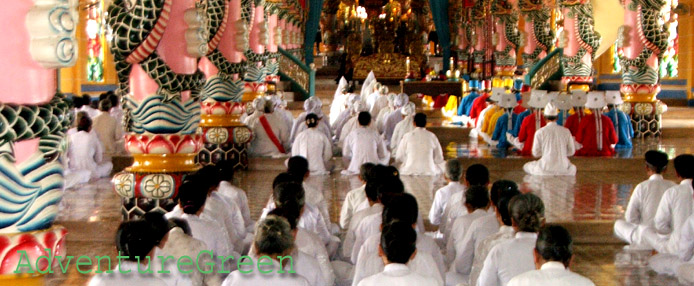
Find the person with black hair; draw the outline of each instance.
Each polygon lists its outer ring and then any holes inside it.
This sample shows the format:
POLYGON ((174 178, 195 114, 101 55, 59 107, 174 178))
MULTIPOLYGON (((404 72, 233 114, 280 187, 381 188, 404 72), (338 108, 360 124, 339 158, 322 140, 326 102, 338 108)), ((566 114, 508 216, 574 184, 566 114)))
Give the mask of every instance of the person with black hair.
MULTIPOLYGON (((473 262, 478 259, 480 243, 488 237, 498 233, 501 225, 505 224, 499 218, 500 199, 507 198, 506 205, 502 206, 505 216, 508 216, 507 205, 510 198, 515 195, 519 194, 518 187, 515 182, 507 180, 498 180, 492 185, 490 195, 490 205, 491 209, 484 215, 474 220, 467 229, 463 238, 455 246, 456 257, 452 262, 451 271, 448 272, 446 281, 457 282, 452 284, 459 282, 467 282, 472 270, 473 262)), ((486 255, 489 249, 482 255, 486 255)))
POLYGON ((692 198, 694 193, 692 183, 694 176, 694 156, 690 154, 678 155, 674 160, 674 165, 677 178, 681 180, 679 185, 676 185, 666 190, 659 203, 654 219, 654 228, 647 228, 642 235, 648 244, 659 253, 663 253, 677 255, 681 253, 680 248, 680 240, 681 232, 686 221, 692 213, 694 203, 692 198))
POLYGON ((489 192, 487 188, 482 186, 473 186, 465 191, 465 200, 464 205, 467 210, 467 214, 461 216, 455 219, 446 242, 446 261, 448 265, 456 259, 457 255, 456 249, 462 247, 461 243, 462 243, 465 236, 470 229, 472 222, 481 217, 491 215, 488 211, 490 203, 489 192))
POLYGON ((384 226, 379 247, 379 253, 385 266, 383 272, 366 278, 360 281, 357 286, 370 286, 393 285, 405 286, 410 285, 416 286, 423 285, 443 285, 441 281, 428 277, 423 276, 411 270, 407 264, 414 258, 417 253, 416 243, 417 233, 411 226, 406 223, 395 222, 384 226))
POLYGON ((317 207, 321 214, 325 224, 330 229, 337 229, 337 225, 333 226, 330 219, 328 208, 328 203, 321 191, 306 183, 311 174, 309 161, 304 157, 300 156, 293 156, 288 159, 286 163, 287 165, 287 173, 291 174, 297 178, 297 181, 301 183, 305 192, 306 201, 311 205, 317 207))
POLYGON ((333 167, 331 160, 333 155, 332 144, 326 135, 317 129, 320 120, 316 114, 310 112, 305 118, 307 129, 298 134, 293 142, 291 153, 292 156, 300 156, 306 158, 309 162, 309 167, 312 174, 319 175, 323 175, 330 174, 333 167))
POLYGON ((104 148, 104 158, 109 159, 113 156, 123 153, 124 140, 121 122, 116 120, 109 112, 111 108, 111 102, 108 100, 101 100, 99 103, 99 114, 93 119, 93 129, 100 140, 101 143, 104 148))
MULTIPOLYGON (((365 102, 360 100, 354 103, 350 107, 351 112, 350 118, 346 121, 344 125, 335 132, 339 132, 339 134, 336 134, 335 137, 338 149, 344 147, 344 141, 351 132, 355 129, 360 126, 359 119, 359 113, 364 112, 369 112, 369 107, 365 102)), ((372 121, 368 124, 368 128, 377 131, 377 127, 372 117, 372 121)))
POLYGON ((108 98, 108 99, 111 103, 111 107, 110 111, 109 111, 112 117, 116 119, 117 122, 122 122, 124 112, 121 106, 121 101, 119 96, 112 92, 110 92, 108 98))
POLYGON ((635 187, 633 191, 626 209, 624 219, 619 219, 615 222, 614 229, 615 234, 618 238, 635 247, 639 248, 650 247, 642 240, 642 232, 649 227, 654 227, 654 218, 660 201, 666 190, 676 185, 674 182, 664 179, 662 174, 666 171, 668 162, 668 155, 663 152, 654 150, 650 150, 645 153, 645 167, 646 173, 649 177, 648 180, 642 182, 635 187))
POLYGON ((361 186, 349 191, 345 197, 340 213, 340 218, 339 223, 341 228, 344 229, 348 228, 353 215, 357 212, 368 207, 368 203, 366 198, 365 189, 366 183, 369 179, 369 174, 375 165, 372 163, 364 163, 360 168, 359 179, 362 184, 361 186))
POLYGON ((103 158, 104 148, 100 141, 95 133, 91 132, 92 128, 92 122, 90 117, 86 115, 81 117, 78 123, 76 132, 68 136, 68 149, 67 153, 68 161, 68 167, 72 172, 89 171, 91 179, 101 178, 109 176, 113 168, 113 164, 103 158))
POLYGON ((226 197, 232 204, 237 206, 242 216, 247 233, 251 233, 254 231, 255 221, 251 219, 247 195, 243 189, 239 188, 232 183, 233 181, 235 170, 235 163, 230 160, 224 160, 219 162, 215 166, 218 168, 217 175, 220 181, 217 187, 217 192, 224 197, 226 197))
POLYGON ((568 157, 573 156, 576 151, 574 140, 569 129, 560 125, 556 124, 559 112, 553 103, 548 103, 544 110, 544 115, 548 124, 535 132, 532 144, 532 156, 541 158, 539 160, 526 163, 523 167, 524 171, 530 175, 545 176, 574 176, 576 173, 576 166, 571 163, 568 157))
POLYGON ((414 130, 404 135, 398 146, 397 152, 395 156, 396 161, 401 163, 400 171, 402 175, 414 175, 437 176, 442 173, 442 166, 445 162, 443 156, 442 148, 438 139, 433 133, 425 129, 427 120, 425 114, 421 113, 417 113, 414 117, 414 130))
POLYGON ((329 121, 325 116, 322 111, 322 105, 321 99, 316 96, 314 96, 305 100, 303 106, 304 110, 294 121, 291 132, 290 141, 293 143, 298 135, 307 129, 308 129, 306 117, 310 114, 315 114, 318 119, 318 123, 316 129, 327 138, 330 140, 333 136, 329 121))
MULTIPOLYGON (((460 192, 452 195, 451 196, 445 208, 441 223, 439 226, 439 231, 443 236, 443 242, 446 242, 452 225, 456 218, 467 213, 467 209, 465 207, 465 192, 460 192)), ((464 181, 465 189, 467 189, 473 186, 488 186, 490 181, 490 174, 488 169, 483 164, 474 164, 469 166, 465 173, 464 181)))
POLYGON ((389 159, 385 143, 377 131, 368 127, 371 122, 371 115, 367 112, 362 112, 357 116, 360 126, 352 131, 345 139, 342 151, 343 158, 349 167, 341 172, 345 175, 351 175, 358 174, 362 164, 367 163, 386 163, 389 159))
POLYGON ((516 232, 514 238, 494 246, 487 256, 480 274, 477 285, 480 286, 506 285, 514 277, 520 274, 534 269, 533 249, 535 246, 537 238, 537 233, 544 223, 544 205, 541 199, 532 193, 515 195, 511 200, 509 210, 511 217, 512 226, 516 232))
POLYGON ((465 185, 461 184, 460 182, 463 178, 464 169, 462 163, 457 159, 451 159, 446 162, 444 176, 448 184, 436 191, 429 214, 429 220, 431 224, 437 226, 441 224, 445 209, 448 204, 450 198, 455 194, 464 192, 466 189, 465 185))
POLYGON ((98 115, 98 110, 94 107, 92 106, 93 100, 92 102, 92 97, 88 94, 83 94, 81 98, 82 102, 82 106, 80 107, 79 111, 83 111, 87 113, 91 119, 98 115))
MULTIPOLYGON (((378 245, 380 244, 381 230, 387 225, 394 223, 402 223, 410 226, 411 228, 416 229, 419 215, 417 200, 410 194, 405 193, 393 196, 385 206, 381 216, 381 223, 377 232, 368 237, 359 250, 354 272, 354 277, 352 285, 357 285, 362 279, 381 272, 385 266, 379 256, 378 251, 378 245)), ((413 260, 407 264, 412 270, 424 276, 433 278, 442 283, 445 270, 445 265, 439 248, 435 241, 430 237, 426 235, 418 235, 416 242, 418 253, 413 260)))
POLYGON ((549 286, 560 285, 583 286, 595 286, 593 282, 586 278, 569 270, 569 268, 573 255, 573 243, 572 238, 568 231, 562 226, 548 226, 540 229, 533 254, 535 263, 536 270, 526 272, 515 277, 509 281, 508 286, 549 286))

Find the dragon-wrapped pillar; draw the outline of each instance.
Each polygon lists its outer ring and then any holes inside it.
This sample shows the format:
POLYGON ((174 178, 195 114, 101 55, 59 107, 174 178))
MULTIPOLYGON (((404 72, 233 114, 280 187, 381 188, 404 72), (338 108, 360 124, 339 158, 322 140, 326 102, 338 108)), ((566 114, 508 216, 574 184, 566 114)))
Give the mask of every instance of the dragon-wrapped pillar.
POLYGON ((246 21, 249 32, 248 46, 245 52, 246 62, 246 69, 244 77, 245 84, 243 101, 251 101, 255 98, 264 95, 267 90, 265 79, 266 74, 265 63, 267 59, 266 48, 268 41, 268 33, 267 18, 265 0, 243 0, 241 8, 250 12, 243 15, 246 21))
POLYGON ((471 9, 472 33, 472 41, 473 51, 472 55, 473 59, 473 69, 480 72, 485 61, 486 49, 485 30, 490 27, 486 27, 486 0, 481 0, 479 1, 475 1, 474 5, 471 9))
POLYGON ((243 100, 245 82, 242 78, 247 64, 242 61, 242 51, 247 49, 247 34, 244 21, 241 17, 241 0, 207 0, 205 9, 208 21, 207 32, 206 53, 199 63, 200 68, 208 79, 201 92, 201 117, 200 126, 203 136, 203 146, 198 156, 199 163, 203 165, 214 164, 223 160, 231 160, 237 168, 247 169, 248 165, 247 144, 252 138, 252 131, 240 121, 241 115, 245 113, 245 104, 243 100))
POLYGON ((126 148, 134 157, 134 163, 124 171, 115 175, 112 181, 115 191, 122 197, 122 213, 125 220, 137 218, 149 211, 167 212, 175 206, 173 199, 184 176, 200 168, 195 160, 202 145, 202 135, 197 131, 200 120, 200 107, 199 98, 201 89, 205 83, 205 76, 198 68, 198 57, 207 51, 207 14, 204 8, 196 4, 196 0, 144 0, 138 1, 114 0, 108 10, 107 22, 113 32, 111 49, 117 69, 119 84, 118 93, 123 96, 124 124, 126 148))
POLYGON ((56 256, 65 257, 67 229, 54 223, 63 194, 66 139, 65 133, 72 120, 69 104, 61 94, 56 94, 56 68, 73 66, 77 56, 77 44, 75 36, 78 18, 77 1, 48 0, 44 1, 17 0, 5 2, 0 13, 0 38, 10 41, 1 47, 0 60, 5 68, 0 69, 0 83, 3 87, 0 93, 0 191, 0 272, 0 285, 44 285, 43 274, 48 272, 49 262, 57 265, 56 256), (35 263, 40 256, 50 257, 39 263, 35 263), (18 262, 24 264, 28 261, 31 267, 19 266, 18 262))
POLYGON ((592 65, 594 59, 602 37, 594 28, 593 7, 590 0, 558 0, 564 18, 563 29, 564 29, 560 44, 563 48, 563 53, 561 60, 563 75, 561 82, 563 88, 570 89, 580 89, 588 91, 593 82, 592 65))
POLYGON ((514 6, 512 1, 502 0, 493 0, 491 7, 491 12, 494 17, 495 32, 492 41, 494 48, 495 67, 494 73, 493 86, 499 86, 494 83, 501 83, 505 80, 511 79, 511 83, 517 66, 516 61, 516 52, 519 46, 520 38, 520 34, 517 28, 518 22, 518 12, 514 10, 514 6))
POLYGON ((631 115, 634 126, 635 136, 640 137, 651 135, 660 136, 660 119, 666 108, 665 104, 656 99, 660 89, 659 64, 663 57, 663 53, 668 47, 669 34, 668 29, 669 23, 664 25, 661 21, 661 11, 668 1, 654 0, 623 0, 625 11, 625 23, 622 28, 620 37, 617 42, 617 46, 622 73, 622 82, 620 90, 626 102, 622 107, 626 113, 631 115))
POLYGON ((523 45, 522 56, 525 69, 528 69, 541 60, 549 53, 554 41, 554 31, 550 28, 551 9, 545 5, 543 0, 520 0, 518 6, 522 16, 524 17, 523 38, 523 45))

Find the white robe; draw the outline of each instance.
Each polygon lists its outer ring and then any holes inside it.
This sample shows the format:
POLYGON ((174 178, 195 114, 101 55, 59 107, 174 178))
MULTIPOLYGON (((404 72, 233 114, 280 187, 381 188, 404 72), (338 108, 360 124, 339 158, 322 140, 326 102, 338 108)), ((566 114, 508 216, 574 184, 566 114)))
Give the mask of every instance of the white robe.
POLYGON ((69 168, 72 172, 87 171, 91 172, 91 178, 100 178, 109 176, 113 167, 112 163, 108 161, 103 161, 103 148, 96 134, 83 131, 80 131, 73 134, 69 135, 68 160, 68 164, 69 168))
MULTIPOLYGON (((452 226, 446 245, 446 262, 449 264, 453 262, 456 258, 456 250, 457 246, 461 245, 465 236, 468 231, 470 231, 470 227, 475 220, 484 216, 488 216, 489 214, 486 210, 482 209, 477 209, 470 213, 466 214, 456 218, 452 226)), ((461 273, 464 274, 469 274, 467 273, 461 273)))
POLYGON ((383 133, 384 139, 388 145, 390 144, 396 125, 403 120, 402 111, 401 113, 402 108, 397 108, 389 114, 386 117, 383 124, 383 133))
POLYGON ((436 136, 424 128, 418 127, 412 131, 404 135, 399 145, 396 156, 396 160, 402 163, 400 170, 401 175, 416 175, 435 176, 442 173, 440 165, 445 163, 441 146, 436 136))
POLYGON ((368 95, 370 94, 373 89, 373 86, 377 83, 374 72, 370 71, 363 83, 362 88, 360 93, 361 97, 365 100, 368 95))
POLYGON ((378 92, 374 92, 370 97, 371 101, 369 113, 373 115, 377 116, 379 115, 381 110, 388 106, 388 102, 387 95, 383 94, 383 95, 378 92))
POLYGON ((490 236, 482 240, 475 250, 475 254, 469 277, 469 281, 468 285, 472 286, 476 285, 481 271, 484 265, 486 258, 491 250, 497 245, 514 238, 515 233, 514 229, 510 226, 502 225, 497 233, 490 236))
POLYGON ((391 106, 392 105, 387 105, 380 110, 376 118, 376 126, 381 134, 385 133, 384 132, 384 127, 385 121, 388 115, 394 110, 396 109, 391 106))
POLYGON ((551 286, 560 285, 583 286, 594 286, 595 284, 588 279, 567 269, 562 262, 551 261, 543 264, 540 269, 526 272, 515 277, 507 284, 510 286, 551 286))
POLYGON ((344 238, 342 246, 342 255, 348 262, 350 259, 352 254, 352 250, 354 246, 356 238, 356 232, 359 225, 363 219, 370 216, 374 214, 381 214, 383 210, 383 204, 377 203, 372 205, 365 209, 355 213, 350 223, 344 238))
POLYGON ((390 142, 390 149, 393 155, 397 153, 397 148, 403 136, 416 128, 413 124, 413 117, 415 117, 411 115, 405 117, 402 121, 397 124, 394 130, 393 135, 390 142))
POLYGON ((100 111, 88 105, 84 105, 80 108, 79 112, 80 111, 86 112, 91 119, 95 118, 99 113, 100 111))
MULTIPOLYGON (((333 241, 333 237, 330 232, 320 211, 314 206, 307 202, 304 206, 304 208, 297 225, 299 227, 315 234, 320 238, 324 245, 329 245, 333 241)), ((270 206, 263 209, 263 212, 259 220, 263 220, 267 215, 271 211, 277 208, 273 202, 270 206)))
POLYGON ((342 92, 343 89, 347 87, 348 83, 343 76, 339 82, 338 86, 334 94, 333 100, 330 106, 329 121, 331 127, 337 119, 339 115, 345 108, 345 102, 347 98, 347 94, 342 92))
POLYGON ((289 273, 290 269, 287 264, 284 268, 283 273, 278 273, 281 267, 278 261, 272 259, 272 265, 266 265, 268 262, 267 257, 262 260, 262 266, 258 264, 258 259, 252 259, 252 264, 245 267, 249 269, 243 268, 242 269, 249 272, 247 273, 242 273, 238 270, 231 273, 227 276, 222 285, 223 286, 257 286, 261 285, 276 286, 314 286, 309 284, 306 278, 296 273, 289 273), (257 267, 261 267, 264 273, 262 273, 257 267))
MULTIPOLYGON (((176 227, 170 230, 168 234, 168 238, 163 248, 155 248, 155 257, 162 256, 166 257, 170 255, 176 258, 186 256, 197 259, 198 255, 204 251, 210 249, 201 241, 185 234, 181 228, 176 227)), ((180 265, 182 271, 192 271, 186 275, 180 271, 172 271, 173 276, 173 280, 182 280, 184 283, 190 281, 190 285, 196 285, 217 286, 221 284, 220 276, 214 273, 205 274, 198 271, 195 264, 191 265, 180 265)), ((204 270, 208 270, 207 263, 215 263, 217 257, 211 257, 204 253, 200 256, 199 266, 204 270)), ((177 260, 166 260, 166 268, 176 269, 177 260)), ((169 285, 172 285, 168 279, 165 279, 169 285)), ((186 284, 177 283, 174 285, 186 285, 186 284)))
POLYGON ((241 213, 247 232, 250 228, 250 233, 254 232, 253 228, 255 223, 256 222, 251 219, 247 196, 246 192, 227 181, 221 181, 218 187, 217 192, 221 195, 230 199, 238 208, 241 213))
POLYGON ((692 198, 694 192, 692 189, 692 179, 686 179, 681 181, 679 185, 672 187, 665 192, 660 202, 654 219, 655 229, 649 228, 642 234, 647 243, 654 249, 660 253, 666 253, 676 255, 680 254, 679 247, 680 234, 686 221, 692 213, 694 201, 692 198))
POLYGON ((117 266, 112 273, 105 273, 96 274, 89 282, 88 286, 112 286, 135 285, 162 286, 170 286, 162 279, 158 277, 157 271, 162 269, 155 269, 153 264, 152 267, 153 274, 140 274, 137 270, 146 271, 147 266, 138 264, 137 262, 121 260, 121 263, 115 263, 117 266), (125 273, 121 273, 122 270, 125 273))
POLYGON ((100 114, 93 119, 93 126, 92 130, 97 134, 104 149, 104 158, 109 158, 112 156, 122 153, 124 148, 123 146, 124 142, 121 124, 107 112, 100 112, 100 114))
POLYGON ((365 184, 355 189, 349 191, 345 197, 340 213, 340 218, 339 222, 341 228, 346 229, 349 227, 352 217, 355 213, 359 211, 358 206, 362 203, 367 200, 365 192, 365 184))
POLYGON ((332 144, 328 138, 316 128, 309 128, 298 135, 292 146, 291 152, 292 156, 301 156, 307 159, 309 164, 309 169, 312 175, 320 175, 329 174, 332 166, 330 166, 330 160, 333 154, 332 148, 332 144))
POLYGON ((315 258, 319 264, 320 273, 326 283, 325 285, 332 285, 335 280, 335 273, 330 260, 330 256, 327 250, 318 236, 301 228, 297 228, 295 240, 296 247, 301 251, 315 258))
POLYGON ((460 184, 461 183, 455 181, 451 181, 444 187, 436 191, 429 214, 429 220, 432 225, 439 225, 441 221, 444 214, 444 211, 452 195, 464 191, 465 189, 464 185, 460 184))
MULTIPOLYGON (((299 134, 308 128, 305 122, 305 118, 310 113, 306 112, 303 112, 295 119, 292 128, 290 140, 293 143, 298 135, 299 134)), ((317 127, 320 132, 324 134, 327 138, 332 139, 332 131, 329 124, 325 119, 321 119, 317 127)))
MULTIPOLYGON (((284 156, 270 138, 263 127, 260 121, 260 117, 251 116, 248 120, 248 127, 253 131, 253 138, 250 144, 249 151, 249 155, 253 156, 270 157, 270 156, 275 157, 284 156)), ((289 150, 289 141, 290 131, 285 123, 275 113, 266 113, 265 116, 272 131, 277 139, 286 152, 289 150)))
POLYGON ((349 158, 350 163, 347 169, 342 172, 345 174, 358 174, 360 171, 360 167, 365 163, 372 163, 376 164, 385 162, 388 158, 385 144, 377 132, 370 128, 362 126, 360 126, 348 135, 344 142, 342 154, 344 158, 349 158))
MULTIPOLYGON (((223 230, 223 226, 215 221, 197 216, 183 213, 179 215, 171 212, 166 214, 166 218, 178 217, 188 222, 193 237, 205 243, 209 250, 213 252, 215 257, 222 256, 230 256, 239 257, 239 254, 233 250, 232 244, 227 233, 223 230)), ((221 263, 220 258, 217 263, 221 263)))
MULTIPOLYGON (((342 148, 344 145, 344 140, 352 131, 360 126, 358 121, 358 117, 354 116, 347 121, 343 127, 338 141, 337 144, 338 148, 342 148)), ((369 128, 375 131, 377 131, 377 130, 374 124, 369 124, 368 127, 369 128)))
POLYGON ((423 276, 411 270, 407 265, 391 263, 385 266, 383 272, 366 278, 359 282, 358 286, 380 286, 387 285, 410 286, 433 285, 431 286, 442 285, 441 281, 436 281, 435 279, 423 276))
POLYGON ((514 277, 525 272, 530 271, 535 269, 533 253, 535 246, 537 237, 537 233, 518 232, 512 240, 507 241, 495 246, 488 255, 485 261, 478 280, 478 286, 507 286, 507 283, 514 277))
POLYGON ((339 137, 342 135, 342 130, 349 120, 357 116, 358 115, 352 113, 354 112, 350 109, 344 109, 332 126, 332 129, 335 136, 334 135, 334 140, 338 142, 340 142, 343 138, 339 137))
POLYGON ((540 160, 529 162, 524 165, 525 172, 532 175, 547 176, 574 176, 576 173, 576 168, 567 157, 574 155, 575 151, 574 141, 569 129, 559 125, 554 122, 548 122, 546 126, 539 129, 535 134, 532 149, 533 156, 537 157, 541 157, 540 160))
MULTIPOLYGON (((286 130, 291 131, 293 127, 294 119, 293 115, 292 115, 291 111, 287 110, 283 108, 278 108, 276 107, 273 112, 274 113, 278 115, 282 120, 286 126, 286 130)), ((291 137, 291 132, 290 135, 291 137)))

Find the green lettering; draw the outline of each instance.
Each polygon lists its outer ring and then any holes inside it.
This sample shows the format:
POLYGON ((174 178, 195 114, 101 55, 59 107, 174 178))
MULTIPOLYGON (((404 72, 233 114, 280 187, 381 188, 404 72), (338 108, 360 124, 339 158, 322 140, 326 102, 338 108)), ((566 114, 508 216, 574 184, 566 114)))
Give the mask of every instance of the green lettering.
POLYGON ((194 270, 182 270, 181 266, 193 265, 193 260, 188 256, 183 256, 179 258, 177 262, 177 268, 180 273, 184 274, 188 274, 192 272, 194 270), (182 263, 183 258, 184 259, 186 259, 190 262, 184 263, 182 263))
POLYGON ((111 260, 110 256, 95 256, 95 258, 97 261, 97 270, 95 273, 99 274, 100 273, 111 273, 114 271, 110 270, 111 268, 111 260), (101 268, 100 263, 104 258, 107 259, 108 263, 108 267, 106 271, 102 271, 101 268))
POLYGON ((20 258, 17 266, 14 272, 14 273, 18 274, 23 273, 34 273, 33 268, 30 262, 28 255, 25 250, 21 250, 16 252, 20 254, 20 258), (21 267, 28 267, 29 269, 29 271, 27 272, 23 272, 19 270, 20 268, 21 267), (22 264, 22 258, 25 258, 26 260, 26 264, 22 264))
POLYGON ((129 256, 121 256, 121 251, 118 251, 118 255, 117 257, 118 261, 118 265, 119 271, 121 274, 126 274, 131 272, 131 270, 124 271, 121 267, 122 258, 123 259, 129 260, 129 256))
POLYGON ((62 258, 61 256, 56 256, 56 260, 57 260, 61 269, 62 274, 66 274, 70 263, 74 256, 67 256, 67 261, 65 267, 63 267, 62 258))
POLYGON ((282 267, 278 273, 281 274, 285 273, 284 270, 284 266, 283 261, 285 258, 289 258, 289 266, 290 270, 287 272, 291 274, 297 273, 296 272, 293 267, 293 258, 290 256, 278 256, 279 262, 282 267))
POLYGON ((266 270, 264 270, 260 267, 263 266, 272 266, 272 259, 268 256, 261 256, 258 261, 257 265, 258 271, 262 274, 267 274, 272 272, 272 269, 266 270), (263 263, 263 259, 267 259, 267 263, 263 263))
POLYGON ((208 254, 210 258, 210 260, 214 260, 213 251, 203 250, 197 255, 196 262, 196 267, 200 273, 207 274, 209 274, 213 272, 215 263, 211 262, 209 262, 204 265, 209 266, 210 266, 209 270, 204 270, 200 268, 200 262, 202 253, 203 254, 208 254))
POLYGON ((48 252, 48 256, 43 255, 38 257, 36 261, 36 269, 39 274, 45 274, 49 273, 52 274, 54 273, 52 269, 52 253, 51 249, 45 248, 46 252, 48 252), (45 259, 46 260, 48 265, 46 270, 41 270, 41 268, 39 265, 41 259, 45 259))
POLYGON ((221 274, 227 274, 232 273, 228 270, 226 269, 230 268, 232 267, 225 267, 227 260, 232 259, 233 261, 234 257, 232 256, 217 256, 218 259, 221 259, 220 268, 220 270, 216 273, 221 274))
POLYGON ((81 271, 80 266, 90 266, 92 265, 92 261, 90 257, 86 256, 80 256, 77 260, 76 265, 77 271, 82 274, 87 274, 91 273, 91 269, 87 270, 82 270, 81 271), (84 259, 85 259, 89 262, 88 263, 84 263, 80 261, 84 259))
POLYGON ((170 255, 165 257, 163 256, 157 256, 161 261, 161 270, 158 272, 156 273, 161 274, 167 274, 171 273, 170 271, 166 270, 165 269, 165 265, 166 261, 170 260, 174 260, 176 259, 172 256, 170 255))
POLYGON ((253 268, 251 267, 246 270, 242 269, 242 266, 252 266, 253 264, 252 258, 248 256, 241 256, 237 262, 237 267, 239 272, 243 274, 253 273, 253 268))
POLYGON ((140 256, 136 256, 136 258, 138 265, 138 273, 143 274, 149 273, 150 274, 154 273, 151 269, 151 258, 148 256, 146 256, 147 262, 147 267, 144 271, 140 268, 141 264, 140 256))

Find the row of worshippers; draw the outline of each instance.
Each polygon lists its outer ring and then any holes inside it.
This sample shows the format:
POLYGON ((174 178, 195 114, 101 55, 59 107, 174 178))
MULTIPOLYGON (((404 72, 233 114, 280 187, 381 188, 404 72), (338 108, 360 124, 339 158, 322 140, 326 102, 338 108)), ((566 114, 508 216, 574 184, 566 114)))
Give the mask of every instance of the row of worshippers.
POLYGON ((73 97, 73 111, 74 125, 67 132, 68 144, 64 188, 69 188, 81 183, 85 183, 92 179, 108 177, 112 171, 113 165, 111 161, 111 157, 125 154, 123 132, 121 123, 123 112, 118 103, 119 99, 115 94, 105 93, 99 96, 98 111, 91 106, 91 96, 73 97))
POLYGON ((687 284, 694 283, 694 210, 694 188, 692 179, 694 179, 694 156, 687 154, 679 155, 673 159, 674 171, 679 184, 663 178, 663 174, 668 170, 669 157, 665 152, 652 150, 645 153, 645 171, 648 179, 637 185, 634 189, 626 209, 624 218, 616 221, 614 227, 615 236, 629 244, 624 250, 629 254, 638 255, 638 251, 657 252, 657 254, 649 258, 648 265, 657 272, 663 274, 675 275, 683 282, 687 284))

